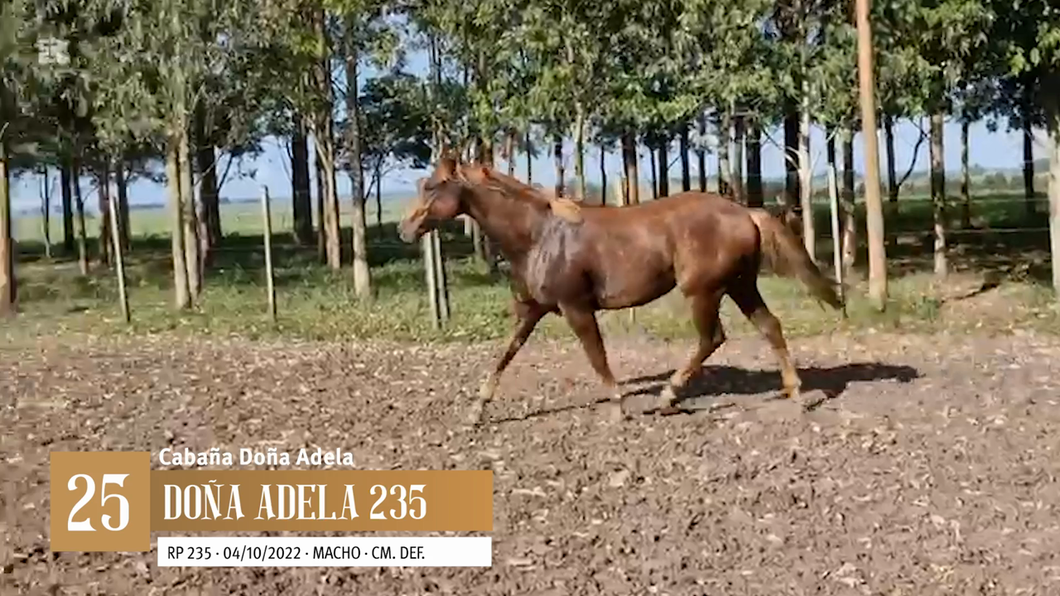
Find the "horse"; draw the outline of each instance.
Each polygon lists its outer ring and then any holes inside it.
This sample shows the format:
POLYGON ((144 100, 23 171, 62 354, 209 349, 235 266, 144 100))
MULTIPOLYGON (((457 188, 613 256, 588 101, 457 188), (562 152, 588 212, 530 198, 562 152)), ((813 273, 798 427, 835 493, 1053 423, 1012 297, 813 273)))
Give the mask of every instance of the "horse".
POLYGON ((746 207, 718 194, 690 190, 632 206, 591 206, 547 193, 481 164, 444 156, 418 185, 418 189, 397 229, 403 242, 413 243, 441 222, 463 215, 473 218, 510 263, 510 279, 516 324, 504 351, 482 383, 468 422, 481 424, 485 407, 494 397, 502 374, 545 314, 561 315, 579 340, 591 366, 626 418, 630 415, 610 367, 596 318, 597 311, 625 309, 645 305, 678 288, 691 303, 692 319, 698 334, 698 345, 686 363, 675 371, 662 391, 656 413, 678 413, 679 394, 703 364, 726 340, 719 313, 722 298, 727 294, 770 344, 780 365, 783 398, 798 398, 801 380, 791 360, 780 322, 769 310, 756 284, 763 258, 778 275, 799 279, 817 300, 836 309, 845 308, 833 282, 819 270, 792 229, 765 210, 746 207))

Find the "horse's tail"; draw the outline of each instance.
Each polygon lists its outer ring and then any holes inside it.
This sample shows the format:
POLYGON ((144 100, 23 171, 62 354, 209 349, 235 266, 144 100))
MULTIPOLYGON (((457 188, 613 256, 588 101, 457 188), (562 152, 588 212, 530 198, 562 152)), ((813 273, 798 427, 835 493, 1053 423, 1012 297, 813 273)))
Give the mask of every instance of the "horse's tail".
POLYGON ((844 309, 844 303, 836 291, 836 284, 822 273, 806 250, 803 244, 793 231, 782 221, 763 209, 752 208, 749 213, 759 230, 761 250, 772 270, 778 275, 797 278, 805 285, 814 297, 836 309, 844 309))

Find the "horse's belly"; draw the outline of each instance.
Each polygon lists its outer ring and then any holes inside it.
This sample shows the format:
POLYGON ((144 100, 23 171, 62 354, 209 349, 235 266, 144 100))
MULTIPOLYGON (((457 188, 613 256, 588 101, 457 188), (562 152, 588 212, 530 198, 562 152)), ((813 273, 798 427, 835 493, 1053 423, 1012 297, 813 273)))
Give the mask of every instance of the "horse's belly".
POLYGON ((655 300, 671 291, 677 285, 672 267, 648 267, 640 268, 630 267, 610 272, 596 284, 595 292, 597 303, 601 309, 616 309, 640 306, 655 300))

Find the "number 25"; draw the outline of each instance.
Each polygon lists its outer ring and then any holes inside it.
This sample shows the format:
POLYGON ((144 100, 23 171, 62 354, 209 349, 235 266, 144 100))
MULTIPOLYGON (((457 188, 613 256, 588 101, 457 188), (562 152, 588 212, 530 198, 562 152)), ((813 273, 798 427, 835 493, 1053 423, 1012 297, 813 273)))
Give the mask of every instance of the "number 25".
MULTIPOLYGON (((101 505, 105 506, 108 500, 117 498, 119 506, 118 525, 114 526, 110 525, 111 515, 103 515, 101 519, 104 527, 111 531, 121 531, 127 526, 129 519, 129 503, 123 495, 117 494, 107 494, 107 485, 114 484, 121 487, 129 474, 103 474, 101 496, 101 505)), ((86 518, 82 521, 74 521, 74 515, 91 500, 95 490, 95 484, 92 478, 86 474, 78 474, 71 477, 68 483, 68 490, 72 491, 77 490, 78 480, 84 478, 86 485, 86 491, 82 498, 73 507, 68 518, 67 531, 97 531, 91 524, 91 520, 86 518)))

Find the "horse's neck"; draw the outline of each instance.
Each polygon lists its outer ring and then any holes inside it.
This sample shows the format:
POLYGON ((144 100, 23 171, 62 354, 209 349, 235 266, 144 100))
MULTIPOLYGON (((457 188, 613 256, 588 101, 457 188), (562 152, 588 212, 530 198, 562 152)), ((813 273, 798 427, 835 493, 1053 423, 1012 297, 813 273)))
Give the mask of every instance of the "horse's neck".
POLYGON ((504 196, 495 190, 477 189, 469 197, 467 209, 470 216, 479 224, 485 235, 497 243, 506 258, 513 261, 521 258, 530 250, 533 240, 533 232, 546 215, 531 203, 504 196))

